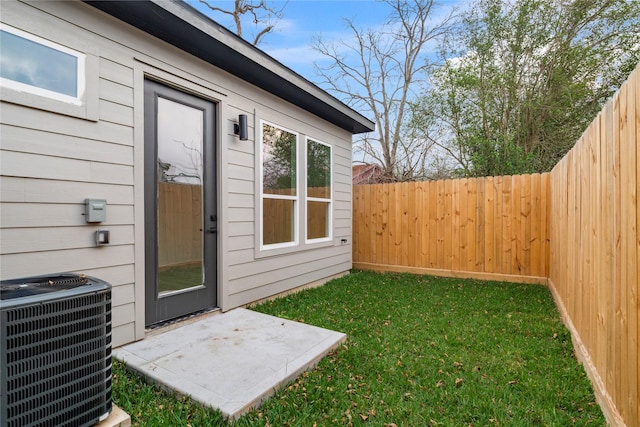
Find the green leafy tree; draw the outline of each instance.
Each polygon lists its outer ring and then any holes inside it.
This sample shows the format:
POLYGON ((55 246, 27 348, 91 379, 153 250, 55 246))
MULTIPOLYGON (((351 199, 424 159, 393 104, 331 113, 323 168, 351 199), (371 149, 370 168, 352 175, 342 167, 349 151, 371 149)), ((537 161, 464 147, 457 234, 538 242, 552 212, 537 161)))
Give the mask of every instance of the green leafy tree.
POLYGON ((331 152, 328 146, 309 140, 307 147, 307 187, 320 188, 330 187, 331 182, 331 152))
POLYGON ((457 164, 457 173, 467 176, 485 176, 548 171, 564 156, 637 63, 640 56, 640 2, 619 0, 478 0, 462 18, 458 28, 440 49, 444 64, 431 75, 431 85, 420 100, 412 105, 411 129, 446 152, 457 164))
POLYGON ((263 189, 268 193, 283 194, 283 190, 295 192, 297 184, 297 140, 296 135, 288 131, 264 124, 263 129, 263 189))

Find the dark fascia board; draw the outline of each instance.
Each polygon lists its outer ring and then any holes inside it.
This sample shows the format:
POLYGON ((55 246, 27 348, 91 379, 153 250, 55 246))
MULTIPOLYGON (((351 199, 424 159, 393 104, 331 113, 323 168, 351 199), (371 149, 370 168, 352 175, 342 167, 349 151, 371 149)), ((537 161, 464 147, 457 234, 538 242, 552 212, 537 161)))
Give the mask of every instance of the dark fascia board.
POLYGON ((119 1, 99 1, 85 0, 85 2, 110 15, 185 51, 299 107, 353 134, 372 132, 375 128, 374 123, 276 60, 182 1, 151 0, 119 1))

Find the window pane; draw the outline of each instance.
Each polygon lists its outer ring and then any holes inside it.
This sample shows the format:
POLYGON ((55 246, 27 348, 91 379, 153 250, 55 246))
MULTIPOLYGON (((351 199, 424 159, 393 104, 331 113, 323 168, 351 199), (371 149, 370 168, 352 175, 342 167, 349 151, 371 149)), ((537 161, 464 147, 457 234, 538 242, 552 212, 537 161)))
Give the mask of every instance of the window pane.
POLYGON ((295 202, 292 200, 264 198, 263 201, 263 244, 266 245, 290 242, 294 242, 294 224, 295 226, 294 216, 295 202))
POLYGON ((329 217, 330 213, 329 211, 330 203, 325 202, 307 201, 307 239, 315 239, 329 237, 329 217))
POLYGON ((204 114, 202 110, 162 98, 158 98, 157 120, 158 124, 158 175, 160 181, 202 185, 203 176, 203 152, 204 114))
POLYGON ((267 124, 263 124, 263 194, 270 194, 287 195, 296 196, 296 181, 297 135, 267 124))
POLYGON ((307 197, 331 199, 331 147, 309 140, 307 146, 307 197))
POLYGON ((43 89, 74 97, 78 96, 77 82, 78 76, 77 57, 72 55, 27 39, 3 30, 0 34, 0 77, 43 89))

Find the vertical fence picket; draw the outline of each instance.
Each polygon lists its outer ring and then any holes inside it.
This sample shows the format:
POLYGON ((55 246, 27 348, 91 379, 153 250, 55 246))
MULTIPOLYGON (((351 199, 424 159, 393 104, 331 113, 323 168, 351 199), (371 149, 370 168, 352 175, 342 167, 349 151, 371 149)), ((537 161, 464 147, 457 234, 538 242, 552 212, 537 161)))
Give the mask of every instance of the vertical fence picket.
POLYGON ((495 270, 495 231, 495 225, 494 221, 495 217, 495 186, 493 176, 482 180, 484 183, 485 195, 483 200, 485 217, 484 226, 484 271, 492 274, 495 270))
MULTIPOLYGON (((611 367, 611 374, 614 379, 613 396, 614 401, 620 401, 622 388, 621 382, 615 380, 616 373, 621 371, 622 359, 622 342, 621 338, 624 333, 625 321, 621 315, 623 312, 622 275, 623 267, 622 263, 621 230, 621 196, 620 161, 621 157, 620 148, 620 126, 613 126, 614 174, 613 172, 614 184, 614 233, 616 245, 615 248, 615 259, 621 261, 615 263, 615 267, 614 280, 612 284, 614 289, 614 319, 613 323, 614 329, 612 336, 614 339, 613 343, 614 351, 613 363, 611 367)), ((619 124, 621 119, 620 114, 620 98, 619 96, 614 99, 613 107, 614 106, 613 114, 615 122, 619 124)))
POLYGON ((445 203, 444 190, 444 180, 436 181, 436 254, 437 258, 436 259, 435 268, 443 268, 444 266, 445 249, 444 245, 445 237, 445 227, 444 223, 445 213, 444 201, 445 203))
POLYGON ((358 262, 365 258, 360 253, 361 242, 363 242, 362 237, 359 235, 360 231, 360 217, 363 213, 360 205, 361 199, 360 193, 364 192, 364 188, 360 187, 354 187, 352 191, 352 202, 353 206, 352 221, 352 262, 358 262))
MULTIPOLYGON (((637 376, 638 367, 631 364, 632 356, 637 349, 637 300, 638 278, 635 263, 637 259, 637 231, 636 218, 638 185, 636 180, 637 176, 636 153, 637 147, 635 119, 635 107, 633 93, 629 89, 634 87, 634 82, 632 78, 619 93, 621 107, 620 112, 620 188, 621 216, 620 220, 621 250, 621 281, 623 285, 621 296, 621 328, 628 333, 626 338, 621 340, 621 371, 637 376), (624 292, 625 283, 630 292, 624 292), (635 344, 636 349, 630 347, 635 344)), ((623 381, 619 396, 627 401, 622 409, 622 416, 627 412, 637 415, 637 409, 631 404, 637 402, 637 384, 633 387, 630 381, 623 381)))
POLYGON ((529 273, 534 276, 543 276, 543 272, 540 271, 540 240, 541 218, 542 213, 541 208, 541 185, 540 174, 533 174, 531 177, 530 212, 530 234, 529 238, 530 246, 529 273))
POLYGON ((467 194, 468 203, 467 210, 467 239, 468 245, 467 264, 470 271, 478 271, 478 265, 479 263, 476 258, 478 242, 476 236, 480 234, 478 227, 480 220, 480 214, 483 213, 477 209, 477 179, 470 179, 467 194))
POLYGON ((451 264, 449 268, 455 270, 465 269, 461 265, 461 256, 466 253, 466 220, 462 221, 466 216, 466 202, 465 197, 459 197, 465 186, 468 180, 464 179, 451 181, 451 189, 450 193, 451 205, 451 222, 450 226, 451 232, 451 264))
POLYGON ((428 245, 429 249, 428 255, 429 257, 428 268, 436 268, 438 260, 438 243, 439 239, 438 234, 438 204, 439 206, 438 197, 438 186, 441 181, 433 181, 429 183, 429 209, 428 213, 429 217, 428 221, 429 227, 429 231, 428 235, 429 241, 428 245))
MULTIPOLYGON (((634 102, 635 108, 635 123, 636 131, 635 135, 636 147, 636 234, 636 276, 637 278, 635 291, 636 301, 636 343, 635 347, 636 351, 634 356, 632 356, 630 363, 634 363, 638 369, 635 383, 638 389, 637 392, 635 405, 636 411, 636 419, 640 424, 640 351, 636 350, 640 347, 640 283, 640 245, 640 205, 640 193, 640 163, 640 147, 638 147, 638 141, 640 141, 640 73, 637 69, 630 78, 634 83, 633 98, 630 98, 630 102, 634 102)), ((632 335, 629 339, 633 339, 632 335)), ((632 406, 635 403, 631 402, 632 406)))
POLYGON ((400 251, 400 265, 409 265, 409 253, 412 249, 414 236, 411 230, 410 207, 413 203, 413 195, 414 191, 410 191, 410 187, 414 187, 414 183, 403 182, 400 187, 401 189, 401 201, 400 205, 401 213, 401 228, 398 243, 400 251))

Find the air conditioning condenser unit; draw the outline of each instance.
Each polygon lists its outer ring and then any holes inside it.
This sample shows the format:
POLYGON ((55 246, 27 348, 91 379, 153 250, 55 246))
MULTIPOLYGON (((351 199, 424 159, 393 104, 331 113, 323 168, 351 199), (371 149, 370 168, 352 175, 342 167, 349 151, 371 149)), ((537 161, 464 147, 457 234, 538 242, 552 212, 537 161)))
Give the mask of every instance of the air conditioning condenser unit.
POLYGON ((111 287, 107 282, 88 276, 72 274, 58 274, 0 281, 0 427, 52 426, 90 426, 105 418, 111 410, 111 287))

